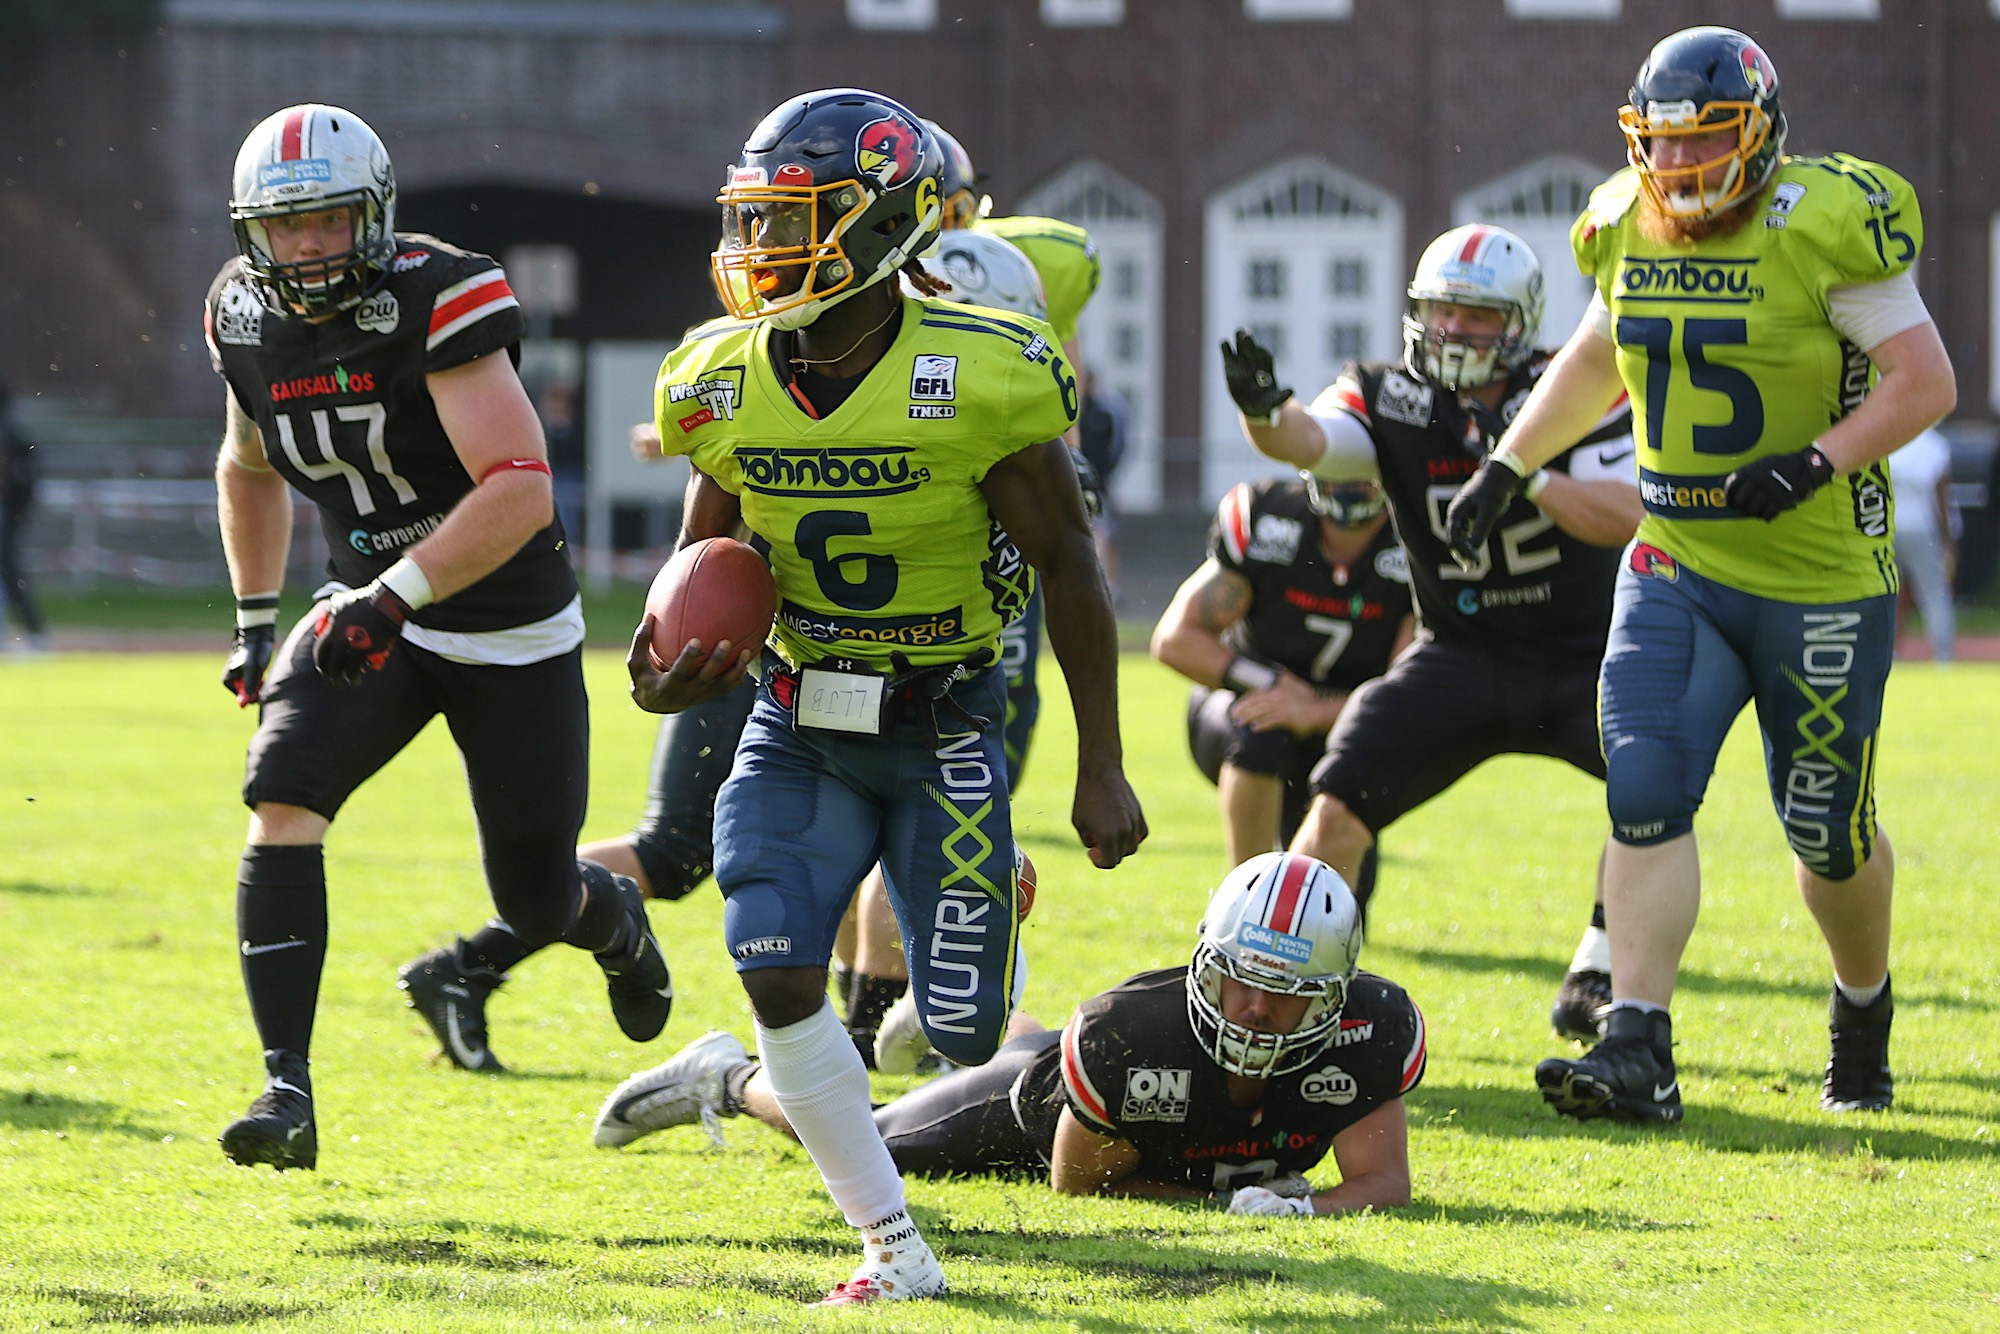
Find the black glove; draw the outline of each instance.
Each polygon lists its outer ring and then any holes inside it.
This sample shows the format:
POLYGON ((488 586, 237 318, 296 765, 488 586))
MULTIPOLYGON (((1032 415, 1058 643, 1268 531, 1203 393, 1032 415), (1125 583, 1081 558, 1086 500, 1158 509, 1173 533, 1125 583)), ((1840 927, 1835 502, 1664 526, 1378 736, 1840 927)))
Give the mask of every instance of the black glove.
POLYGON ((1087 513, 1093 519, 1102 515, 1104 508, 1102 484, 1095 466, 1080 452, 1072 450, 1070 454, 1087 513))
POLYGON ((1527 484, 1527 479, 1496 457, 1490 457, 1461 488, 1451 501, 1446 514, 1447 543, 1454 558, 1461 567, 1469 570, 1475 568, 1480 554, 1499 519, 1527 484))
POLYGON ((1835 477, 1835 468, 1815 444, 1792 453, 1764 456, 1753 460, 1729 474, 1724 485, 1725 502, 1731 508, 1747 516, 1768 521, 1800 504, 1835 477))
POLYGON ((233 650, 227 660, 220 682, 236 696, 240 708, 258 702, 263 681, 274 653, 278 595, 266 594, 237 599, 237 625, 233 650))
POLYGON ((1244 416, 1255 424, 1270 424, 1274 413, 1293 395, 1292 388, 1278 384, 1273 355, 1258 343, 1248 331, 1238 328, 1234 348, 1227 339, 1220 345, 1228 392, 1244 416))
POLYGON ((382 670, 411 608, 405 600, 378 580, 360 589, 347 591, 329 600, 315 623, 314 663, 321 674, 340 686, 358 685, 367 672, 382 670))

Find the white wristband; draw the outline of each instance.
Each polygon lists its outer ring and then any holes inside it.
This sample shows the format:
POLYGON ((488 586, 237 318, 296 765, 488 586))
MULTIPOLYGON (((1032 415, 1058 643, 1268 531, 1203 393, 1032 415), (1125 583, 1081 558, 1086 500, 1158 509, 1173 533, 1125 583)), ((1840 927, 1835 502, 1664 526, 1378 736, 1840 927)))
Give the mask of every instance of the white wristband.
POLYGON ((274 625, 277 618, 280 596, 278 589, 264 592, 243 595, 236 599, 236 626, 243 629, 274 625))
POLYGON ((395 593, 413 610, 428 606, 436 600, 431 584, 422 569, 407 557, 403 557, 393 564, 378 577, 378 581, 395 593))
POLYGON ((1550 473, 1543 467, 1527 477, 1521 493, 1530 502, 1534 502, 1550 482, 1550 473))

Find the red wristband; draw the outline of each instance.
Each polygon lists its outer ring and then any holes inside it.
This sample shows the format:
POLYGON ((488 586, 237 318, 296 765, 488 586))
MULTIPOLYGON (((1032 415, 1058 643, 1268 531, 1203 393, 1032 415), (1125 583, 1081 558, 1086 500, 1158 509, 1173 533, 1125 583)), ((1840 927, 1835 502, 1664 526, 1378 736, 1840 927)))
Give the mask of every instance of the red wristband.
POLYGON ((482 483, 497 473, 512 471, 532 471, 552 476, 552 471, 549 465, 543 460, 528 458, 516 458, 501 462, 486 470, 477 481, 482 483))

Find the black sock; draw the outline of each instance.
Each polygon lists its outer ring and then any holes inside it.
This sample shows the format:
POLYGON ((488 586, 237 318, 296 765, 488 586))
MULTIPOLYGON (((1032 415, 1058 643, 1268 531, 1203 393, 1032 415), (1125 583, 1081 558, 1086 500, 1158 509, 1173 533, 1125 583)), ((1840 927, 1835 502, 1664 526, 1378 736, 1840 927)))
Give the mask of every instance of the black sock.
POLYGON ((246 848, 240 862, 237 901, 238 934, 242 973, 254 1023, 264 1049, 288 1051, 304 1058, 309 1051, 327 937, 327 906, 322 847, 315 845, 253 845, 246 848))
POLYGON ((1601 902, 1594 905, 1590 923, 1591 927, 1601 930, 1605 929, 1606 923, 1604 906, 1601 902))
POLYGON ((844 1013, 851 1004, 854 988, 855 971, 853 967, 836 959, 831 962, 829 969, 840 1009, 844 1013))
POLYGON ((501 919, 495 918, 463 941, 460 958, 467 967, 488 969, 504 975, 516 965, 537 951, 527 945, 501 919))
POLYGON ((569 929, 561 938, 566 943, 601 955, 620 952, 630 944, 624 898, 608 869, 595 862, 578 860, 580 904, 569 929))
POLYGON ((848 1031, 863 1054, 864 1062, 870 1069, 874 1068, 873 1043, 886 1012, 908 989, 907 979, 884 977, 857 972, 845 1022, 848 1031))

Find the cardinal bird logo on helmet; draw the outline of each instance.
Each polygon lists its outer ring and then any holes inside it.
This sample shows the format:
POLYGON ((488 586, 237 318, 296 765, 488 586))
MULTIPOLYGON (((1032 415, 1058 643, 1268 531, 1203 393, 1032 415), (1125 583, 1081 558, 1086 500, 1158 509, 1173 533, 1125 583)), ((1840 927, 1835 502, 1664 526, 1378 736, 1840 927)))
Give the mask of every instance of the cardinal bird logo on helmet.
POLYGON ((1769 99, 1778 91, 1778 81, 1775 68, 1758 46, 1746 41, 1739 52, 1745 82, 1755 95, 1759 102, 1769 99))
POLYGON ((864 126, 856 136, 856 158, 861 171, 884 189, 891 189, 908 180, 917 170, 921 154, 921 141, 918 131, 901 117, 880 118, 864 126))

